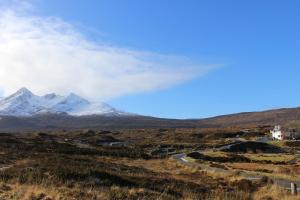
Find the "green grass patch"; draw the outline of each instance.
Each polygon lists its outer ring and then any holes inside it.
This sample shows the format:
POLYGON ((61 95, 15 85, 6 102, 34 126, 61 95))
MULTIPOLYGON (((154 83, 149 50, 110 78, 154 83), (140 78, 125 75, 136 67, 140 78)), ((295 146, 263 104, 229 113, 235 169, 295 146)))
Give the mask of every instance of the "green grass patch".
POLYGON ((286 146, 284 141, 279 141, 276 140, 268 142, 270 144, 278 147, 282 147, 281 148, 286 146))

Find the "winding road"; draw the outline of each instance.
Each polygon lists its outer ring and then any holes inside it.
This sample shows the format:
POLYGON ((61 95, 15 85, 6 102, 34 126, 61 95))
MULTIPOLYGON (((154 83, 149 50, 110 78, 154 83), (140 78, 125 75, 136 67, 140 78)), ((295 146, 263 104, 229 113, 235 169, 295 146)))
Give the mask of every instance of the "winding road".
MULTIPOLYGON (((188 161, 186 154, 182 153, 183 154, 177 154, 172 156, 173 159, 184 165, 191 167, 200 167, 202 170, 213 173, 217 173, 228 174, 228 175, 232 174, 232 171, 214 167, 211 167, 207 165, 199 163, 196 163, 188 161)), ((290 189, 290 186, 292 182, 298 185, 298 191, 300 191, 300 181, 291 181, 287 179, 277 178, 268 176, 268 178, 272 180, 274 183, 275 184, 281 187, 286 189, 290 189)), ((249 172, 241 171, 240 170, 239 175, 249 180, 259 180, 263 178, 264 176, 257 174, 256 174, 249 172)))

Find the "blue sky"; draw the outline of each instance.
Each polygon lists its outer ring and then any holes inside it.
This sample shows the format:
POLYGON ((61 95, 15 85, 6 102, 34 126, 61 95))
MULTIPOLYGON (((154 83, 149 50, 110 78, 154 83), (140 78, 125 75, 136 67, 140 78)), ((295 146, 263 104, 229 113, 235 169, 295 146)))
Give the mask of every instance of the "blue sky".
POLYGON ((149 51, 165 55, 174 55, 183 56, 199 63, 208 64, 216 64, 220 66, 201 76, 176 84, 166 88, 157 90, 132 93, 109 99, 108 103, 120 109, 141 114, 163 117, 176 118, 199 118, 238 112, 262 110, 275 108, 300 106, 299 79, 300 70, 299 63, 300 43, 299 12, 300 2, 295 0, 284 1, 280 0, 242 0, 189 0, 185 1, 181 0, 89 0, 85 1, 55 0, 39 0, 33 2, 36 13, 40 16, 54 16, 74 25, 83 32, 89 39, 140 51, 149 51))

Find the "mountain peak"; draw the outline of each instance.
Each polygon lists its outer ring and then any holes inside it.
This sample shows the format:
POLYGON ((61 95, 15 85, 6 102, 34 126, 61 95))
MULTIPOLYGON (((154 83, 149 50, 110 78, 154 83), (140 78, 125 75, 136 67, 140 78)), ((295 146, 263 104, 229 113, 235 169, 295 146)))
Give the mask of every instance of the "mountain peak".
POLYGON ((71 93, 67 96, 60 96, 54 93, 46 94, 48 95, 40 96, 34 95, 31 91, 26 88, 20 88, 17 92, 10 96, 4 99, 0 99, 0 115, 8 116, 6 115, 15 116, 30 116, 38 114, 51 113, 66 113, 70 115, 111 115, 109 116, 125 115, 126 113, 121 112, 115 109, 107 104, 103 103, 91 103, 86 99, 76 94, 71 93))
POLYGON ((80 97, 80 96, 76 94, 71 92, 67 97, 72 98, 78 98, 82 99, 82 97, 80 97))
POLYGON ((24 93, 29 92, 31 93, 31 91, 25 87, 20 88, 17 92, 18 93, 23 93, 26 92, 24 93))
POLYGON ((5 100, 9 101, 11 99, 17 99, 21 98, 24 99, 28 99, 34 96, 34 95, 31 91, 24 87, 24 88, 19 89, 18 91, 13 94, 9 96, 4 99, 5 100))
POLYGON ((24 87, 22 88, 21 88, 14 94, 27 94, 32 95, 33 93, 28 89, 24 87))
POLYGON ((74 103, 75 102, 79 103, 90 104, 90 102, 84 98, 74 93, 70 93, 65 99, 65 101, 72 102, 74 103))

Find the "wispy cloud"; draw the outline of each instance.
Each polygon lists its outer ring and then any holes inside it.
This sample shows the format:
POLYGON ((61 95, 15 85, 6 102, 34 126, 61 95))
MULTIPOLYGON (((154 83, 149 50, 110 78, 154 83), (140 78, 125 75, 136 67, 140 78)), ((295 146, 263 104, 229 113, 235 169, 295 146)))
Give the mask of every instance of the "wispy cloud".
POLYGON ((216 65, 204 65, 198 64, 187 58, 179 56, 162 55, 152 52, 142 51, 102 44, 90 40, 69 23, 58 18, 52 17, 41 17, 23 13, 19 14, 11 9, 6 9, 0 12, 0 85, 6 95, 16 90, 21 87, 27 87, 37 93, 41 94, 54 91, 63 94, 71 92, 75 92, 86 97, 94 99, 107 99, 130 94, 162 89, 176 85, 205 74, 216 67, 216 65))

